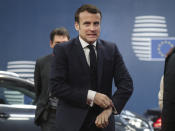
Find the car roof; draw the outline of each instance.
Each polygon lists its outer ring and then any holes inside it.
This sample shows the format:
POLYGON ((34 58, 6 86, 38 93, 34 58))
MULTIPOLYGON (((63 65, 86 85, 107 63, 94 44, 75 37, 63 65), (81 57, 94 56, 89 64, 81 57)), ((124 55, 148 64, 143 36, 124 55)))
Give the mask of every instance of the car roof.
POLYGON ((33 86, 34 86, 34 82, 23 78, 20 78, 18 74, 12 72, 4 71, 0 71, 0 79, 5 79, 14 80, 29 84, 33 86))
POLYGON ((0 71, 0 75, 4 75, 9 76, 19 77, 19 75, 13 72, 4 71, 0 71))

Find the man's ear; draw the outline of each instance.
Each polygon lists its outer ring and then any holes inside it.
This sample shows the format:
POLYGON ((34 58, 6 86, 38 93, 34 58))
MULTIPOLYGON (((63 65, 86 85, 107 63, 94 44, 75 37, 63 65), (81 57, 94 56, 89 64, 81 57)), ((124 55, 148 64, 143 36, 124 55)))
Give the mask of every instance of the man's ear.
POLYGON ((50 39, 50 47, 53 48, 53 43, 50 39))
POLYGON ((76 30, 79 31, 79 23, 77 22, 76 21, 74 25, 76 30))

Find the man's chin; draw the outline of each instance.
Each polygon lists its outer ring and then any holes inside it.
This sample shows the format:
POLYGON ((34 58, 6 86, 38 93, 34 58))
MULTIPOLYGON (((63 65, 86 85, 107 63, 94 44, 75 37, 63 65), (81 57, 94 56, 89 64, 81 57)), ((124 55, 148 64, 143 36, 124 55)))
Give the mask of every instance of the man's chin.
POLYGON ((90 43, 93 43, 98 39, 96 38, 92 38, 87 40, 89 44, 90 43))

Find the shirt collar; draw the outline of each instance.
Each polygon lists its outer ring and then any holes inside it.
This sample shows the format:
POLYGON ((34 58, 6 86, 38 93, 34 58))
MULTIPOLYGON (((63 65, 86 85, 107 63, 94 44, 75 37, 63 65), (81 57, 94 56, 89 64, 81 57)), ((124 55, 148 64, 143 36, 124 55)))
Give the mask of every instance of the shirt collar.
MULTIPOLYGON (((81 45, 83 49, 89 45, 87 42, 85 42, 79 35, 79 38, 81 45)), ((94 45, 96 48, 96 45, 97 41, 96 41, 91 45, 94 45)))

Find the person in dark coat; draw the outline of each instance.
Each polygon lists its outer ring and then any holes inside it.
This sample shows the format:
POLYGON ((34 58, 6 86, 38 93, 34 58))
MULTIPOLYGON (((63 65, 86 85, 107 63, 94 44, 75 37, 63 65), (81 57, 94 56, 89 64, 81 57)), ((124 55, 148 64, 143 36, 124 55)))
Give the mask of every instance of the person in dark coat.
MULTIPOLYGON (((55 125, 56 111, 56 107, 58 99, 53 98, 49 92, 49 85, 50 67, 52 59, 52 54, 49 54, 49 55, 39 58, 36 61, 35 69, 34 74, 34 78, 36 97, 36 102, 37 106, 35 114, 35 124, 40 126, 42 130, 43 131, 56 131, 55 125)), ((66 28, 60 27, 62 28, 57 28, 53 30, 50 34, 50 47, 53 48, 57 44, 68 41, 70 37, 68 32, 66 28)))
POLYGON ((174 131, 175 129, 175 47, 171 49, 168 54, 165 61, 164 74, 164 87, 163 98, 163 102, 162 119, 162 131, 174 131))
POLYGON ((114 131, 115 127, 114 114, 118 114, 121 112, 132 93, 133 89, 133 85, 132 80, 127 70, 121 55, 115 43, 109 42, 104 40, 98 39, 100 34, 100 27, 102 16, 101 11, 95 6, 86 4, 81 6, 75 13, 75 29, 79 32, 79 36, 65 43, 56 45, 53 52, 53 60, 51 68, 50 84, 51 88, 52 95, 59 98, 59 102, 57 106, 56 121, 57 129, 59 131, 114 131), (112 84, 113 78, 117 89, 112 96, 112 84))

